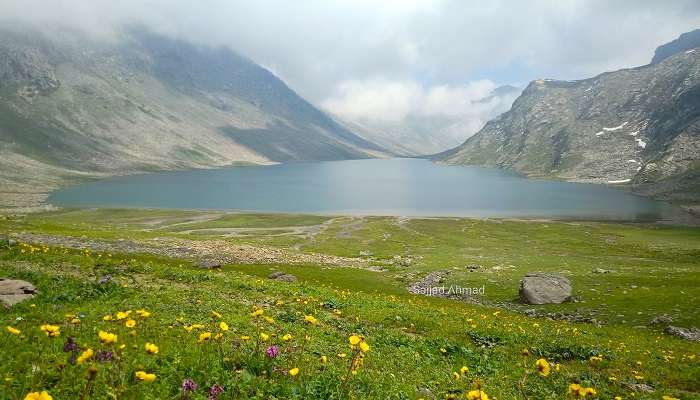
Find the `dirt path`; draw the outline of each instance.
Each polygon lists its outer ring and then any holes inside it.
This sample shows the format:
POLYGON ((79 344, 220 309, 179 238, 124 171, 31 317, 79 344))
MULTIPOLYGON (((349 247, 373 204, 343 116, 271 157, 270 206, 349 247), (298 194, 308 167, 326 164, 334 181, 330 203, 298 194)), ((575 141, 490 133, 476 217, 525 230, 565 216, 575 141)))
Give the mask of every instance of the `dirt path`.
POLYGON ((77 237, 27 233, 11 235, 15 239, 23 242, 78 249, 89 249, 96 252, 133 253, 145 253, 168 257, 188 259, 196 261, 213 261, 221 263, 258 264, 317 264, 372 269, 364 259, 343 257, 313 253, 302 253, 287 249, 236 244, 223 240, 194 240, 163 238, 137 241, 129 240, 121 240, 111 241, 77 237))

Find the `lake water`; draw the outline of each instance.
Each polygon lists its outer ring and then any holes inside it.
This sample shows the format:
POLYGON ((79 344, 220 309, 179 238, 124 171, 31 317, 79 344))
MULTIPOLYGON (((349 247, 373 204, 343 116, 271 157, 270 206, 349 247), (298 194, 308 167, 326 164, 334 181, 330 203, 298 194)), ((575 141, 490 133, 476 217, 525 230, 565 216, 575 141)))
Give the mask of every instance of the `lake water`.
POLYGON ((265 166, 230 167, 222 169, 167 172, 112 178, 59 190, 50 195, 49 202, 62 206, 87 206, 201 209, 230 209, 243 211, 366 215, 558 218, 648 221, 672 218, 682 212, 671 205, 636 196, 622 190, 598 185, 527 179, 505 171, 475 167, 446 166, 419 159, 372 159, 330 162, 299 163, 265 166))

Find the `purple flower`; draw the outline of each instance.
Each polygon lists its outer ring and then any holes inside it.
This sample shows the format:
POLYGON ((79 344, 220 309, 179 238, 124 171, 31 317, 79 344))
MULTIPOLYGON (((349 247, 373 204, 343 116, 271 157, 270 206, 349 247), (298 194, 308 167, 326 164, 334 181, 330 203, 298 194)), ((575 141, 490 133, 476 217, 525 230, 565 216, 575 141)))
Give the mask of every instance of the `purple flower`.
POLYGON ((114 359, 113 358, 114 355, 112 351, 98 351, 96 354, 96 359, 100 362, 110 362, 114 359))
POLYGON ((184 379, 181 388, 182 386, 182 391, 185 393, 192 392, 196 391, 196 390, 198 386, 192 379, 188 378, 187 378, 185 379, 184 379))
POLYGON ((279 355, 279 350, 278 346, 274 345, 268 347, 265 352, 267 357, 272 359, 273 358, 277 357, 278 353, 279 355))
POLYGON ((223 393, 224 391, 223 387, 217 384, 214 384, 209 390, 209 400, 218 400, 219 395, 223 393))
POLYGON ((64 352, 75 352, 79 349, 78 345, 72 337, 68 337, 63 349, 64 352))

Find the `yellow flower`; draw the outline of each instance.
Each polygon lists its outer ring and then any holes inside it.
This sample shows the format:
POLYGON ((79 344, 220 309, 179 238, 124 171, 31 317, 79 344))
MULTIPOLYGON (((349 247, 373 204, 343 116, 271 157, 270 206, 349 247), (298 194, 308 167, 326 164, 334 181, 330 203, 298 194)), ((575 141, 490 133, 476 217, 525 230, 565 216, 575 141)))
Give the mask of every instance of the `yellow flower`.
POLYGON ((593 356, 588 359, 592 362, 598 362, 603 360, 602 354, 598 356, 593 356))
POLYGON ((144 371, 136 371, 135 374, 136 378, 142 381, 151 382, 155 380, 156 379, 156 375, 151 373, 147 373, 144 371))
POLYGON ((286 334, 282 337, 283 341, 291 341, 293 338, 294 337, 290 334, 288 333, 286 334))
POLYGON ((469 370, 467 366, 464 366, 460 368, 460 373, 461 375, 465 375, 467 374, 469 370))
POLYGON ((160 351, 159 350, 158 346, 152 343, 149 343, 147 342, 144 347, 146 352, 149 354, 156 354, 160 351))
POLYGON ((256 308, 251 314, 251 316, 256 317, 263 315, 264 311, 262 308, 256 308))
POLYGON ((472 400, 489 400, 489 398, 487 394, 480 390, 472 390, 467 393, 467 399, 472 400))
POLYGON ((60 326, 56 325, 46 324, 42 325, 41 325, 40 329, 45 332, 47 336, 51 337, 55 337, 60 336, 60 326))
POLYGON ((268 316, 264 316, 265 321, 271 324, 274 323, 274 319, 273 318, 268 316))
POLYGON ((540 375, 545 377, 549 375, 550 371, 550 365, 545 358, 541 358, 536 361, 536 365, 538 372, 540 375))
POLYGON ((20 335, 21 333, 21 331, 13 327, 9 326, 7 326, 6 329, 10 334, 16 335, 20 335))
POLYGON ((215 340, 221 340, 223 338, 223 334, 219 332, 220 333, 217 333, 214 337, 215 340))
POLYGON ((215 311, 211 311, 211 313, 212 317, 220 319, 221 317, 222 319, 222 315, 219 313, 215 311))
POLYGON ((339 353, 336 355, 340 358, 344 358, 346 357, 346 353, 339 353))
POLYGON ((121 320, 126 318, 130 315, 132 311, 130 310, 126 310, 128 311, 120 311, 116 313, 116 318, 117 320, 121 320))
POLYGON ((447 351, 445 348, 440 348, 440 352, 444 354, 448 352, 447 351))
POLYGON ((112 315, 105 315, 103 318, 104 321, 111 321, 113 319, 112 315))
POLYGON ((304 319, 305 321, 306 322, 312 325, 314 325, 318 323, 318 321, 314 316, 310 315, 305 315, 304 319))
POLYGON ((289 375, 293 377, 299 374, 299 368, 296 368, 296 367, 289 370, 289 375))
POLYGON ((90 359, 91 359, 94 354, 93 350, 89 348, 83 352, 82 353, 76 360, 76 363, 80 365, 81 364, 90 359))
POLYGON ((223 322, 220 322, 219 326, 222 332, 223 331, 228 331, 229 329, 229 327, 227 323, 222 321, 223 322))
POLYGON ((265 333, 261 332, 260 335, 261 340, 266 341, 269 339, 269 335, 265 333))
POLYGON ((361 341, 362 340, 359 336, 355 335, 353 335, 349 337, 349 341, 350 345, 354 346, 358 345, 361 341))
POLYGON ((680 399, 670 396, 668 396, 664 395, 663 397, 662 395, 662 400, 678 400, 680 399))
POLYGON ((461 375, 457 372, 453 372, 453 377, 455 380, 459 380, 461 379, 461 375))
POLYGON ((583 389, 579 384, 573 383, 569 385, 569 393, 575 396, 576 396, 580 395, 583 389))
POLYGON ((200 334, 198 338, 198 342, 201 343, 210 340, 212 336, 211 332, 204 332, 200 334))
POLYGON ((77 325, 81 323, 81 320, 77 318, 73 318, 70 322, 71 322, 71 324, 77 325))
POLYGON ((246 335, 243 335, 239 338, 241 338, 241 340, 245 341, 250 340, 250 336, 246 335))
POLYGON ((584 396, 584 397, 589 395, 592 396, 596 396, 597 393, 595 389, 590 387, 583 389, 582 395, 584 396))
POLYGON ((323 364, 327 364, 328 360, 327 356, 324 355, 320 357, 320 362, 323 364))
POLYGON ((30 393, 25 396, 24 400, 51 400, 54 398, 46 391, 43 391, 39 392, 34 392, 30 393))
POLYGON ((116 343, 117 341, 118 336, 115 334, 103 331, 99 331, 98 333, 98 337, 99 337, 101 342, 105 344, 109 344, 116 343))
POLYGON ((139 309, 141 310, 137 310, 136 312, 139 316, 143 318, 147 318, 151 316, 151 313, 147 311, 144 309, 139 309))
POLYGON ((365 341, 362 341, 360 344, 360 349, 363 353, 369 351, 370 347, 365 341))

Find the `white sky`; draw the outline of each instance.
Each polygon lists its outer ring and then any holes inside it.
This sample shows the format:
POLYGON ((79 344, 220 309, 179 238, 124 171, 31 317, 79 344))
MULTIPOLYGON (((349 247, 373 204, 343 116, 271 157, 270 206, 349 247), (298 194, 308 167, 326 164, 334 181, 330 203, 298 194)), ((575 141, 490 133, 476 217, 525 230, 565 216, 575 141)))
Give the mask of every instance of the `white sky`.
POLYGON ((604 71, 645 64, 649 61, 656 46, 675 38, 681 33, 700 27, 700 0, 530 0, 526 1, 408 0, 260 0, 252 1, 192 0, 0 0, 0 19, 34 22, 42 25, 57 22, 105 36, 121 24, 142 23, 155 31, 210 45, 226 45, 273 71, 304 97, 339 114, 368 118, 400 118, 408 113, 460 113, 474 100, 499 84, 525 85, 529 80, 541 77, 573 79, 589 77, 604 71))

